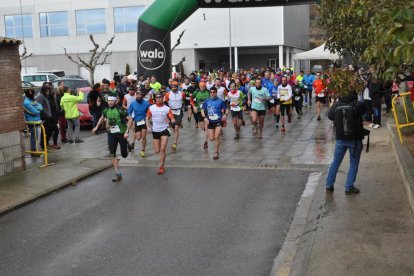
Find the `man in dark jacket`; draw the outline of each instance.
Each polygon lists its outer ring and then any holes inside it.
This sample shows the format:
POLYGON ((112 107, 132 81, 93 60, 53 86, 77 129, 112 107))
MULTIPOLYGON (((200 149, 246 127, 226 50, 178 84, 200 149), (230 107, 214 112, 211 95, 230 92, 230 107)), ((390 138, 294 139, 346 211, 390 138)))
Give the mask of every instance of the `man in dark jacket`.
POLYGON ((50 104, 49 106, 48 96, 51 90, 50 86, 48 82, 44 82, 42 86, 39 94, 36 99, 36 101, 42 105, 43 109, 42 113, 39 115, 41 115, 41 119, 43 122, 44 128, 46 132, 47 133, 43 133, 43 129, 42 128, 40 139, 40 145, 43 150, 44 150, 46 146, 49 150, 50 149, 47 138, 46 140, 47 145, 44 145, 44 141, 43 137, 44 135, 47 137, 47 134, 50 127, 52 114, 51 113, 50 104))
MULTIPOLYGON (((337 134, 336 140, 334 156, 333 160, 329 168, 326 180, 326 192, 333 192, 337 173, 339 168, 346 153, 349 149, 350 157, 350 165, 345 186, 345 192, 347 195, 352 194, 357 194, 360 190, 354 186, 358 170, 363 145, 362 141, 364 137, 362 118, 365 111, 365 105, 361 102, 357 102, 357 93, 353 92, 348 96, 339 98, 339 102, 335 102, 329 111, 328 118, 336 123, 336 119, 337 114, 336 110, 339 106, 353 104, 356 111, 356 115, 353 123, 355 126, 355 139, 349 140, 339 139, 337 134)), ((336 128, 339 127, 335 125, 336 128)))

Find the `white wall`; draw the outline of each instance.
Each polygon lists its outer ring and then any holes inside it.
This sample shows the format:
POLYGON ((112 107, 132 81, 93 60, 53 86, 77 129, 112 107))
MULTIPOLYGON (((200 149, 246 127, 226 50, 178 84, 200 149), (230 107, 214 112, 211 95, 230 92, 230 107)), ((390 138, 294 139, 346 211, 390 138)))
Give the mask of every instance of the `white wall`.
MULTIPOLYGON (((270 45, 281 45, 284 43, 283 36, 283 7, 263 7, 261 8, 247 8, 231 9, 232 41, 232 46, 252 46, 261 45, 265 46, 270 45)), ((171 40, 173 45, 181 32, 185 30, 179 49, 190 48, 212 48, 229 47, 229 9, 199 9, 171 33, 171 40), (205 14, 205 21, 203 14, 205 14)))

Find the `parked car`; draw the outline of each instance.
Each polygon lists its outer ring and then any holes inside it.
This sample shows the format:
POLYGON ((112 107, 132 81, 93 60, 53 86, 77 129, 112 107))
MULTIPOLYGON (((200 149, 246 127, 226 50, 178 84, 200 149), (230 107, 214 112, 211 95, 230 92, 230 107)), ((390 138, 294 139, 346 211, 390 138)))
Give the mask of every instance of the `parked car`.
POLYGON ((36 86, 40 87, 42 86, 44 82, 52 82, 59 79, 56 75, 47 73, 35 73, 33 74, 22 74, 21 79, 22 81, 29 82, 36 86))
POLYGON ((84 87, 79 89, 84 93, 84 98, 82 102, 80 103, 78 103, 78 108, 80 115, 79 120, 80 118, 80 126, 83 127, 93 127, 92 116, 90 113, 88 101, 88 95, 91 90, 91 88, 89 87, 84 87))
POLYGON ((58 88, 58 84, 60 81, 64 81, 66 86, 70 88, 72 92, 76 92, 77 88, 91 87, 89 81, 81 79, 72 79, 68 78, 64 77, 66 78, 61 78, 54 81, 52 81, 53 88, 58 88))
POLYGON ((65 78, 72 79, 79 79, 84 80, 84 78, 83 78, 79 75, 66 75, 65 78))
POLYGON ((46 71, 38 71, 35 73, 42 73, 53 74, 60 78, 65 77, 65 72, 62 70, 48 70, 46 71))

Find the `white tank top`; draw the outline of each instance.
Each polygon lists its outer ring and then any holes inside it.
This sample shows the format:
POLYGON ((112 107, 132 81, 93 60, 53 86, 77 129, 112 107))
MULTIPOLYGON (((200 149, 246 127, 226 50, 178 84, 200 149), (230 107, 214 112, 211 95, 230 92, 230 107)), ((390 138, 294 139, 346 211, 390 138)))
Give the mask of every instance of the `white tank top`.
POLYGON ((159 107, 154 104, 149 109, 152 115, 153 128, 152 131, 155 132, 161 132, 168 128, 169 124, 168 113, 170 112, 170 108, 164 105, 161 107, 159 107))

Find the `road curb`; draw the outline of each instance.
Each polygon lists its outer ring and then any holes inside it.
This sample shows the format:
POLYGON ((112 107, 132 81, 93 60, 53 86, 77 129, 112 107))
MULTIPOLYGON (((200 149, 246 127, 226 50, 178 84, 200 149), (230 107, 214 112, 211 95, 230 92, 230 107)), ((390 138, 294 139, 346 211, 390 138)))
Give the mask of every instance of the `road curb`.
POLYGON ((414 214, 414 159, 408 149, 400 144, 399 139, 396 134, 396 126, 388 122, 387 127, 391 140, 392 147, 394 151, 395 156, 400 175, 402 179, 404 188, 412 211, 414 214))
POLYGON ((305 275, 302 273, 307 271, 308 264, 308 260, 310 256, 312 245, 317 228, 317 224, 320 216, 320 212, 321 202, 324 202, 323 198, 324 194, 321 190, 325 187, 321 184, 323 172, 316 172, 310 174, 308 181, 300 200, 293 219, 282 247, 274 261, 274 264, 270 275, 280 276, 293 275, 305 275))
POLYGON ((84 173, 64 182, 58 184, 53 187, 49 188, 38 193, 32 195, 18 202, 16 202, 4 208, 0 208, 0 216, 2 216, 12 211, 25 205, 35 201, 40 198, 46 196, 50 194, 66 187, 86 178, 98 173, 112 166, 113 165, 109 163, 96 168, 95 168, 88 172, 84 173))

